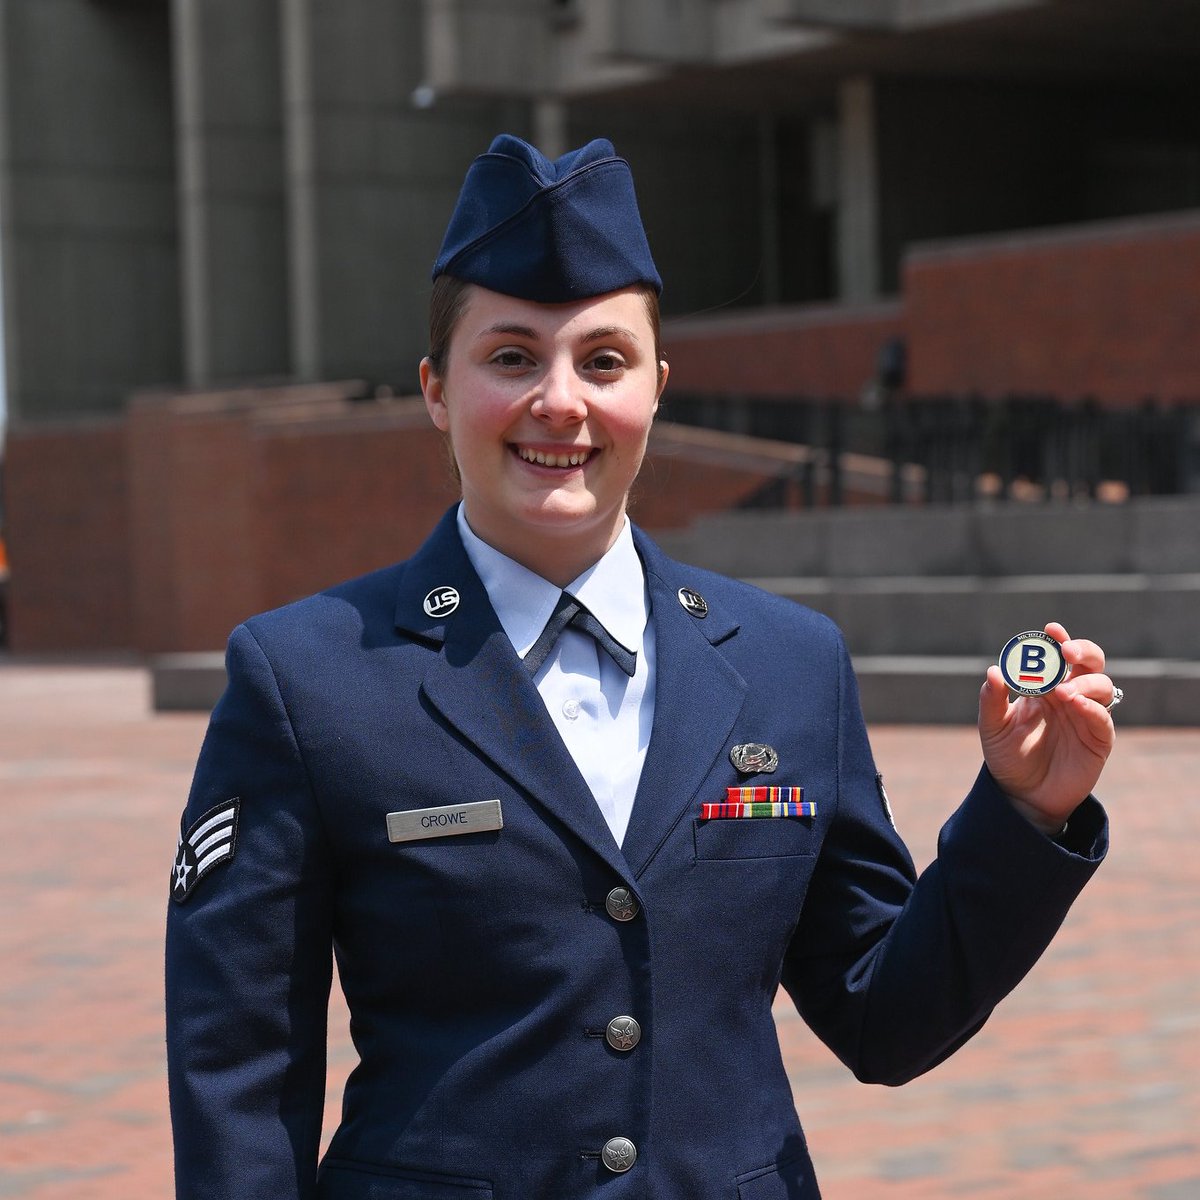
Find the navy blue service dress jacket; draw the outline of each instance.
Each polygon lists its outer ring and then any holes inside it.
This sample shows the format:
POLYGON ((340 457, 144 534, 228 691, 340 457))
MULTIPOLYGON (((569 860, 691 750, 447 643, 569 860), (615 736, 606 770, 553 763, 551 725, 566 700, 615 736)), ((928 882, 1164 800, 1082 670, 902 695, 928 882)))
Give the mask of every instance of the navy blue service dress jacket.
POLYGON ((181 851, 167 929, 168 1042, 178 1195, 189 1200, 799 1200, 819 1195, 770 1015, 780 983, 816 1032, 861 1079, 898 1085, 959 1047, 1036 960, 1105 850, 1106 819, 1092 798, 1071 819, 1071 849, 1042 837, 1011 808, 985 770, 942 832, 938 859, 919 879, 885 809, 842 639, 830 621, 787 600, 669 560, 639 531, 658 648, 654 729, 624 846, 618 847, 497 620, 448 514, 415 558, 246 623, 229 641, 229 686, 212 717, 182 826, 221 850, 196 883, 195 861, 181 851), (360 1060, 347 1084, 342 1122, 318 1168, 332 946, 360 1060), (699 806, 746 782, 803 787, 815 817, 700 821, 699 806), (388 813, 499 800, 503 828, 392 843, 388 813), (729 754, 740 743, 767 743, 779 753, 774 775, 739 777, 729 754), (603 1033, 616 1015, 636 1018, 641 1041, 615 1050, 603 1033), (637 1161, 616 1174, 600 1158, 610 1138, 632 1142, 637 1161), (449 585, 461 599, 449 616, 426 616, 424 598, 449 585), (682 587, 704 596, 708 615, 695 616, 677 598, 682 587))

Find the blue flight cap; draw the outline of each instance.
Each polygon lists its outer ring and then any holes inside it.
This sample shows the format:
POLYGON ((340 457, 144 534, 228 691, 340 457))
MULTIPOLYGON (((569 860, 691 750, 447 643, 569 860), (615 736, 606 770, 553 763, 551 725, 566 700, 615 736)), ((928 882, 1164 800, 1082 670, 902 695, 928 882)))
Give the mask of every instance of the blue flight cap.
POLYGON ((511 135, 501 135, 470 166, 432 272, 433 279, 444 273, 507 295, 543 303, 561 303, 600 295, 632 285, 646 285, 661 293, 663 283, 655 267, 638 210, 630 167, 607 140, 598 139, 551 162, 531 145, 511 135))

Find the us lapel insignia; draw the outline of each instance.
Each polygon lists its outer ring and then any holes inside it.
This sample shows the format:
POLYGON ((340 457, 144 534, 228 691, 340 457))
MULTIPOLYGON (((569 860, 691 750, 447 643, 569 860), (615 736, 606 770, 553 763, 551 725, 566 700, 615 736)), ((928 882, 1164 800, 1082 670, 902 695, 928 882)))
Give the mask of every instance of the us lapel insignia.
POLYGON ((171 891, 174 901, 181 903, 188 899, 199 881, 215 867, 232 859, 235 851, 239 808, 239 799, 235 797, 221 803, 206 811, 186 830, 181 829, 171 877, 171 891))
POLYGON ((423 603, 423 607, 425 614, 436 619, 448 616, 456 610, 460 602, 460 595, 455 587, 444 585, 431 590, 425 597, 423 603))
POLYGON ((730 753, 731 763, 740 774, 748 775, 774 773, 778 766, 778 754, 770 745, 757 743, 747 743, 734 746, 730 753))
POLYGON ((703 596, 693 590, 686 588, 679 588, 677 595, 681 604, 689 614, 698 619, 706 617, 708 613, 708 606, 703 596))

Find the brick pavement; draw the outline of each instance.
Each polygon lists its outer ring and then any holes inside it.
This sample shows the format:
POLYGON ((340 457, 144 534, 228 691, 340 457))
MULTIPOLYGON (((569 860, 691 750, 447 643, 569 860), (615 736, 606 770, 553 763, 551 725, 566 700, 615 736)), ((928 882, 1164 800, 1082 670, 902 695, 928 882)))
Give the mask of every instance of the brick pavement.
MULTIPOLYGON (((1192 1200, 1200 1195, 1200 871, 1196 859, 1200 730, 1124 730, 1103 791, 1116 822, 1112 855, 1076 907, 1050 952, 971 1044, 930 1075, 897 1091, 860 1086, 782 1005, 778 1011, 784 1053, 827 1200, 937 1200, 949 1196, 997 1200, 1192 1200)), ((171 1194, 162 1038, 161 946, 167 878, 181 805, 205 722, 193 715, 150 716, 146 676, 134 667, 41 666, 0 661, 0 1062, 0 1196, 55 1200, 151 1200, 171 1194)), ((875 748, 899 821, 919 862, 928 861, 939 823, 976 770, 977 750, 969 728, 890 728, 874 731, 875 748)), ((330 1121, 352 1054, 342 1034, 332 1045, 330 1121)))

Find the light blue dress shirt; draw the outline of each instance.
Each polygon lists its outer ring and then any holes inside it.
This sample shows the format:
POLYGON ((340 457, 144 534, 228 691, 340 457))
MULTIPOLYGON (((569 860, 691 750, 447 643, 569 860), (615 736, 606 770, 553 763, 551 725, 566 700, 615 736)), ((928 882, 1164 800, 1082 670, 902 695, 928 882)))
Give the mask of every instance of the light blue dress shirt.
MULTIPOLYGON (((567 628, 533 680, 567 749, 591 791, 618 845, 624 838, 652 730, 655 672, 653 627, 643 566, 634 546, 629 519, 609 552, 563 589, 581 601, 617 641, 638 655, 633 678, 626 676, 588 634, 567 628)), ((464 547, 517 654, 523 658, 539 637, 559 598, 561 589, 486 544, 470 529, 460 503, 456 519, 464 547)))

